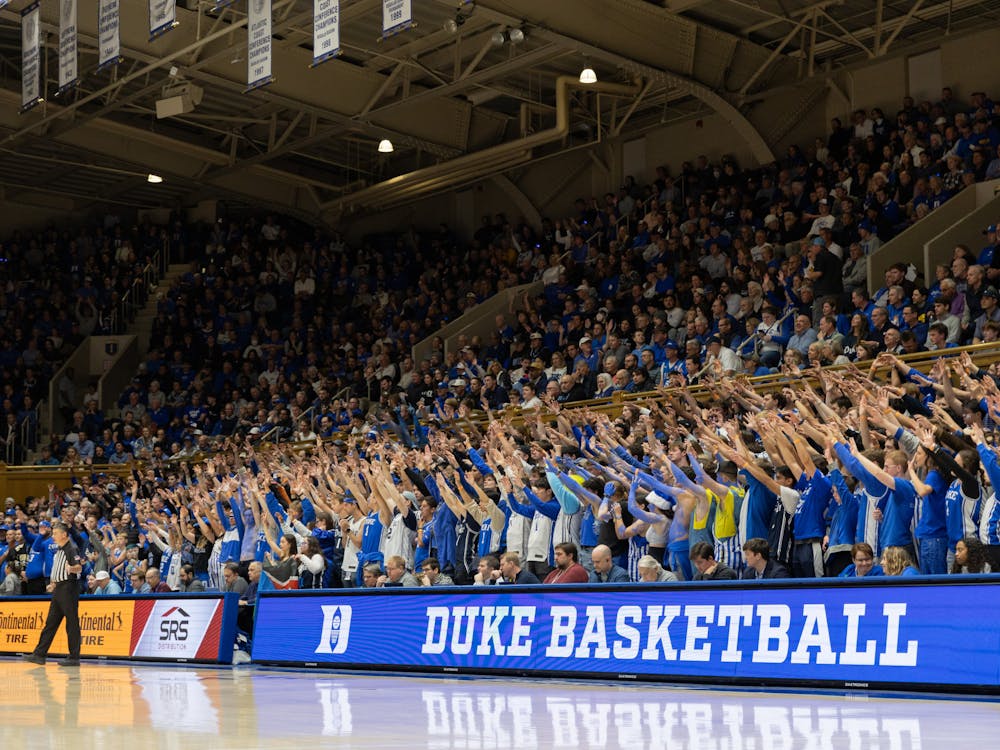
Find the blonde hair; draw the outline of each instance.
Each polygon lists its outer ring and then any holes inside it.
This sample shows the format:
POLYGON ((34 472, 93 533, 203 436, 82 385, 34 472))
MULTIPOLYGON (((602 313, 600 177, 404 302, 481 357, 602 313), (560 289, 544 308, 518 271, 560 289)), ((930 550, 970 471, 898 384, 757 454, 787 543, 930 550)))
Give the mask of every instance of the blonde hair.
POLYGON ((913 563, 908 553, 903 547, 895 546, 891 546, 886 548, 883 554, 881 562, 882 568, 887 576, 896 576, 901 575, 906 568, 912 566, 913 563))

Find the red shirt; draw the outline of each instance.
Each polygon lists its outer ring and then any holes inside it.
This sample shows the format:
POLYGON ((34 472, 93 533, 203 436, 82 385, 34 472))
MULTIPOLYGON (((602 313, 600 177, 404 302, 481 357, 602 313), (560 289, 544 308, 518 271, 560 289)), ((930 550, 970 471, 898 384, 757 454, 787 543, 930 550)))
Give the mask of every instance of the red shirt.
POLYGON ((548 574, 544 581, 545 584, 552 584, 557 583, 561 584, 574 583, 587 583, 589 580, 589 575, 585 568, 579 563, 574 563, 569 568, 564 571, 558 568, 555 569, 548 574))

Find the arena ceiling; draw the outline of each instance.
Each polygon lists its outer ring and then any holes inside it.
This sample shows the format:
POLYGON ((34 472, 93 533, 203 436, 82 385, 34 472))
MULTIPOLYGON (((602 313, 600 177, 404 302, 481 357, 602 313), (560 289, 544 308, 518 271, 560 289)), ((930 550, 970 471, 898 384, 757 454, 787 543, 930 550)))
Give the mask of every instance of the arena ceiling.
POLYGON ((96 0, 79 0, 81 86, 67 96, 55 98, 57 2, 42 0, 46 103, 20 116, 20 12, 30 1, 14 0, 0 12, 0 191, 16 200, 83 210, 109 204, 145 207, 175 206, 206 198, 265 205, 305 218, 334 222, 341 216, 384 209, 609 136, 642 132, 670 121, 719 112, 762 161, 770 155, 768 134, 757 133, 745 115, 764 94, 821 74, 997 24, 1000 0, 661 0, 476 0, 413 0, 415 27, 382 41, 380 0, 341 0, 341 57, 312 69, 312 0, 274 0, 274 83, 246 94, 246 4, 240 2, 214 13, 211 0, 179 0, 177 28, 151 43, 143 3, 122 3, 122 64, 111 70, 97 71, 96 0), (203 90, 203 101, 189 113, 157 120, 156 103, 168 88, 188 82, 203 90), (598 72, 601 91, 573 83, 586 62, 598 72), (376 145, 385 137, 395 144, 393 154, 379 154, 376 145), (163 184, 147 184, 146 172, 163 175, 163 184), (521 42, 511 44, 511 29, 523 31, 521 42))

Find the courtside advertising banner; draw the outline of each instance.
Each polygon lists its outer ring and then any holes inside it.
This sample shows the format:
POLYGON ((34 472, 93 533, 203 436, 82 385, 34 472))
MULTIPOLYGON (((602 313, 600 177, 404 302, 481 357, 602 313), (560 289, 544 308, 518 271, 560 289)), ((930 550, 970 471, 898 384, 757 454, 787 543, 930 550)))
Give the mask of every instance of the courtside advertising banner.
MULTIPOLYGON (((231 662, 238 602, 236 596, 218 594, 201 597, 181 597, 169 596, 146 598, 112 597, 82 597, 80 601, 81 654, 84 658, 143 659, 182 661, 231 662)), ((49 607, 48 598, 0 598, 0 653, 13 654, 33 651, 43 628, 49 607)), ((65 628, 62 624, 51 647, 51 654, 68 654, 65 628)))
POLYGON ((579 677, 789 684, 828 684, 840 687, 935 688, 943 686, 1000 692, 1000 579, 995 583, 888 585, 822 585, 776 586, 714 585, 590 587, 497 587, 486 590, 396 589, 391 592, 322 594, 263 592, 257 606, 252 658, 257 662, 367 669, 394 669, 436 672, 538 674, 579 677))
POLYGON ((58 71, 59 85, 56 95, 61 95, 78 84, 78 54, 77 0, 60 0, 60 17, 58 55, 58 71))
POLYGON ((40 87, 40 7, 38 3, 34 3, 23 10, 21 14, 22 50, 22 100, 21 113, 27 111, 43 100, 40 87))
POLYGON ((340 0, 314 0, 314 55, 312 65, 314 67, 340 54, 340 35, 339 31, 340 17, 340 0))
POLYGON ((412 25, 412 15, 411 0, 382 0, 383 16, 383 37, 387 37, 394 34, 402 31, 408 28, 412 25))
POLYGON ((176 17, 176 0, 148 0, 149 16, 149 23, 150 41, 170 30, 177 24, 176 17))
POLYGON ((98 9, 98 35, 99 57, 99 69, 121 62, 120 31, 120 0, 99 0, 98 9))
POLYGON ((248 44, 247 63, 248 67, 247 90, 251 90, 272 82, 272 41, 271 37, 272 21, 272 5, 271 0, 248 0, 248 44))

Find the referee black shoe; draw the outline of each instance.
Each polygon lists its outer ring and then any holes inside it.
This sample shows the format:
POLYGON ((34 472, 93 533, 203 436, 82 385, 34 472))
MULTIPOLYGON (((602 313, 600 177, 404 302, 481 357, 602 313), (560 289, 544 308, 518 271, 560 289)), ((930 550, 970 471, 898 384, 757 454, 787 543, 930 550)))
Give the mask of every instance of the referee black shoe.
POLYGON ((80 666, 80 660, 76 658, 66 658, 59 661, 58 664, 61 667, 76 667, 80 666))
POLYGON ((42 665, 46 664, 46 658, 32 653, 23 656, 22 659, 23 661, 35 664, 42 665))

